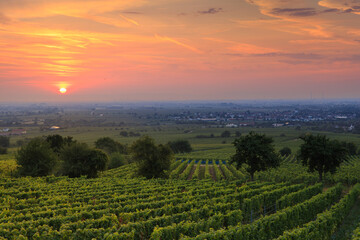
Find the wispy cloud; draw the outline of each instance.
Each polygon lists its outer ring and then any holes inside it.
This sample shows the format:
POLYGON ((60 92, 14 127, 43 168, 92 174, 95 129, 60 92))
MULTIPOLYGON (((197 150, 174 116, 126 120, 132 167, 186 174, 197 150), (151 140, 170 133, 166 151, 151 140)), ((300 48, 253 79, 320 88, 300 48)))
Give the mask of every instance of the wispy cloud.
POLYGON ((323 7, 329 8, 332 9, 336 9, 341 11, 344 13, 349 13, 360 14, 360 1, 358 0, 320 0, 318 4, 323 7))
POLYGON ((273 8, 270 12, 271 14, 278 15, 285 15, 298 17, 302 17, 313 16, 319 13, 313 8, 273 8))
POLYGON ((137 26, 139 26, 139 23, 136 21, 130 18, 126 17, 122 15, 120 15, 120 17, 129 22, 137 26))
POLYGON ((185 48, 199 54, 200 54, 204 53, 200 50, 187 44, 181 42, 173 38, 172 38, 165 36, 161 36, 157 34, 155 34, 155 38, 162 41, 166 41, 171 42, 177 45, 185 48))
POLYGON ((198 11, 199 14, 215 14, 223 12, 223 9, 221 8, 210 8, 207 10, 198 11))

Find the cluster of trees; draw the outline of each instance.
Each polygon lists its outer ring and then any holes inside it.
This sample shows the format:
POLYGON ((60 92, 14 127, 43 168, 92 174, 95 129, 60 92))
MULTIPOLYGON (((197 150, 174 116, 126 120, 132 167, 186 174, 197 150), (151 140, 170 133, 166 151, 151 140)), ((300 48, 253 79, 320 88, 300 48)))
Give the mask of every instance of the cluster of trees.
POLYGON ((131 153, 131 160, 135 162, 138 166, 138 174, 147 178, 167 177, 171 162, 174 153, 183 153, 193 151, 189 142, 185 140, 179 140, 170 142, 164 145, 161 144, 157 145, 153 139, 147 136, 142 137, 136 141, 129 147, 120 143, 109 137, 103 137, 98 139, 95 143, 95 148, 90 148, 87 144, 77 142, 71 137, 63 137, 60 135, 50 135, 46 137, 39 137, 32 139, 18 150, 16 154, 16 161, 19 166, 18 170, 19 176, 45 176, 53 174, 58 175, 63 175, 71 177, 78 177, 85 175, 90 178, 97 177, 99 171, 118 167, 123 165, 127 162, 124 156, 131 153))
POLYGON ((7 149, 10 145, 10 138, 5 136, 0 136, 0 154, 5 154, 7 153, 7 149))
MULTIPOLYGON (((340 142, 336 140, 331 140, 323 135, 317 135, 307 134, 299 138, 304 141, 301 145, 297 158, 301 160, 302 164, 308 167, 309 172, 318 172, 320 181, 322 181, 324 174, 328 172, 335 173, 342 162, 346 161, 350 153, 356 152, 356 146, 352 143, 340 142)), ((254 173, 258 171, 263 171, 272 168, 277 168, 280 164, 280 159, 279 154, 275 151, 272 138, 264 135, 251 132, 248 135, 240 137, 233 142, 236 150, 236 153, 232 156, 231 163, 235 163, 238 169, 244 165, 246 170, 250 175, 252 181, 254 178, 254 173)), ((291 149, 287 147, 280 150, 280 154, 284 156, 291 154, 291 149)))
POLYGON ((80 177, 81 175, 85 175, 90 178, 97 177, 99 171, 105 170, 108 163, 108 157, 106 153, 101 150, 90 148, 87 144, 78 142, 73 140, 72 137, 63 137, 59 135, 50 135, 46 137, 38 137, 30 140, 27 144, 22 146, 16 153, 16 161, 19 166, 18 171, 19 175, 24 176, 34 176, 32 177, 51 175, 49 174, 64 175, 71 177, 80 177))

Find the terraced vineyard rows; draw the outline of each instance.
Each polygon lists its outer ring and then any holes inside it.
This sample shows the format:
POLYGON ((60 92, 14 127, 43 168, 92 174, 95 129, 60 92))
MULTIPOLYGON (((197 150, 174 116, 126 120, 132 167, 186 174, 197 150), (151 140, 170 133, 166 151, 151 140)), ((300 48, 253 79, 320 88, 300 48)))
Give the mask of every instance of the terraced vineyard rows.
MULTIPOLYGON (((167 239, 222 239, 226 238, 235 239, 269 239, 285 236, 298 227, 306 228, 307 234, 312 229, 310 224, 320 224, 315 221, 316 216, 332 224, 327 233, 329 236, 340 222, 331 220, 337 215, 345 216, 359 192, 359 185, 353 188, 349 194, 341 197, 343 186, 337 185, 324 191, 321 184, 314 185, 260 182, 244 184, 242 180, 226 181, 215 181, 211 179, 197 180, 148 180, 131 177, 133 165, 126 166, 108 171, 97 179, 71 179, 64 177, 0 179, 0 238, 5 239, 167 239)), ((220 170, 227 165, 219 162, 219 172, 225 175, 233 171, 220 170)), ((193 176, 202 163, 192 163, 193 176)), ((208 161, 204 165, 216 167, 208 161)), ((184 163, 178 163, 174 171, 184 163)))
MULTIPOLYGON (((177 158, 173 164, 171 170, 171 177, 174 179, 189 179, 193 178, 197 179, 230 180, 239 179, 237 180, 245 181, 249 179, 248 173, 243 169, 238 170, 232 165, 228 164, 228 160, 212 159, 186 158, 177 158)), ((264 181, 283 182, 288 181, 294 183, 304 183, 312 184, 318 181, 318 177, 317 173, 309 173, 306 168, 299 163, 294 155, 292 155, 284 158, 279 168, 266 171, 255 174, 255 179, 264 181)), ((337 173, 333 175, 327 174, 325 177, 326 182, 333 184, 340 182, 345 184, 352 185, 360 182, 360 156, 351 156, 348 162, 343 163, 337 173)))
POLYGON ((237 170, 234 166, 230 165, 227 161, 223 160, 215 159, 203 159, 181 158, 177 158, 171 167, 171 178, 178 179, 203 179, 224 180, 222 179, 231 180, 236 180, 234 179, 243 180, 247 180, 247 173, 241 170, 237 170))

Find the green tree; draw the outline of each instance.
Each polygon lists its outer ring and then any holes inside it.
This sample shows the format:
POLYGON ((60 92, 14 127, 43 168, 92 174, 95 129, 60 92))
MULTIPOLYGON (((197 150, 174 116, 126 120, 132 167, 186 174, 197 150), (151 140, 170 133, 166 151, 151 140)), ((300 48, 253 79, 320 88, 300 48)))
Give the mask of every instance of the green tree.
POLYGON ((64 146, 69 145, 74 142, 73 138, 69 136, 67 137, 62 137, 62 136, 58 134, 53 134, 55 135, 48 135, 46 138, 46 140, 50 145, 54 152, 59 154, 61 150, 64 146))
POLYGON ((139 175, 143 176, 149 179, 152 178, 167 177, 167 171, 169 170, 173 153, 169 147, 165 145, 156 145, 154 139, 147 136, 144 136, 134 142, 130 148, 133 160, 137 163, 138 167, 138 171, 139 175))
POLYGON ((349 155, 356 155, 357 153, 357 147, 355 143, 351 142, 342 141, 341 144, 343 147, 347 149, 349 155))
POLYGON ((0 146, 0 155, 5 154, 7 154, 7 148, 0 146))
POLYGON ((231 132, 227 130, 223 132, 222 131, 221 136, 223 138, 227 138, 231 136, 231 132))
POLYGON ((89 178, 96 177, 99 171, 105 170, 108 162, 108 158, 106 154, 102 151, 97 149, 93 149, 89 148, 87 144, 76 142, 72 144, 64 147, 60 154, 60 157, 63 162, 63 174, 72 177, 80 177, 81 175, 85 175, 89 178))
POLYGON ((115 152, 126 153, 126 146, 120 143, 109 137, 104 137, 97 139, 97 141, 95 143, 95 147, 103 150, 107 153, 110 154, 115 152))
POLYGON ((34 176, 32 177, 41 176, 45 176, 51 174, 55 168, 57 164, 57 159, 56 155, 51 148, 49 143, 42 138, 38 137, 33 139, 27 144, 23 146, 17 151, 16 156, 16 161, 19 166, 18 171, 20 175, 25 176, 34 176))
POLYGON ((287 156, 291 155, 292 152, 290 148, 288 147, 283 147, 279 152, 281 156, 287 156))
POLYGON ((273 144, 273 139, 264 135, 255 133, 256 132, 251 132, 246 135, 234 140, 233 144, 236 149, 236 153, 232 157, 230 162, 236 164, 237 169, 241 168, 242 164, 246 164, 246 171, 250 174, 252 182, 254 179, 254 173, 258 171, 263 171, 272 168, 278 167, 280 163, 280 157, 275 151, 273 144))
POLYGON ((300 138, 305 142, 300 146, 299 158, 304 166, 308 166, 309 171, 312 172, 317 171, 319 175, 319 181, 322 181, 324 174, 328 172, 335 173, 340 164, 347 159, 348 155, 347 149, 343 147, 339 141, 335 140, 331 140, 324 135, 319 135, 315 136, 310 134, 308 134, 300 138))
POLYGON ((10 138, 5 136, 0 136, 0 147, 7 148, 10 146, 10 138))
POLYGON ((185 140, 177 140, 175 141, 169 141, 168 144, 170 148, 171 148, 174 153, 188 153, 192 151, 193 150, 189 141, 185 140))

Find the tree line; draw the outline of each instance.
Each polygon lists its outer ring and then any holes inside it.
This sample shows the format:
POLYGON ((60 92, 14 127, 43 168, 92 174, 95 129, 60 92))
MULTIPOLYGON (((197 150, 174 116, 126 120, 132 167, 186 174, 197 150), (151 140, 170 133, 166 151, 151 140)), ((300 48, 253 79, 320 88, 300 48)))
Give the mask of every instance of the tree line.
POLYGON ((147 178, 160 177, 166 177, 168 173, 166 172, 169 168, 172 157, 174 153, 180 153, 191 152, 192 148, 190 144, 187 140, 181 140, 171 141, 164 145, 156 145, 154 140, 148 136, 144 136, 137 140, 130 146, 123 144, 109 137, 102 137, 95 141, 95 148, 91 148, 87 144, 78 142, 70 136, 66 137, 56 134, 31 139, 28 143, 20 147, 15 156, 18 167, 17 175, 22 176, 32 176, 34 177, 52 175, 63 175, 71 177, 78 177, 85 175, 89 178, 97 177, 99 172, 108 169, 116 168, 130 162, 136 162, 138 166, 138 174, 147 178))

